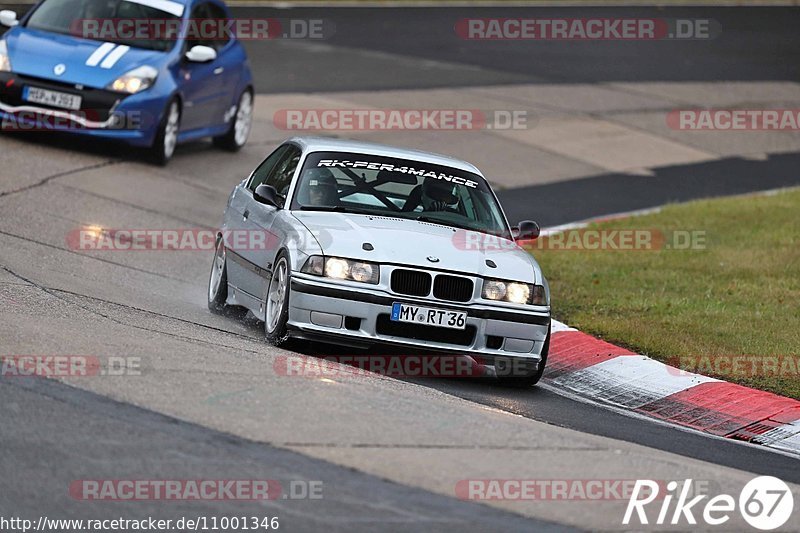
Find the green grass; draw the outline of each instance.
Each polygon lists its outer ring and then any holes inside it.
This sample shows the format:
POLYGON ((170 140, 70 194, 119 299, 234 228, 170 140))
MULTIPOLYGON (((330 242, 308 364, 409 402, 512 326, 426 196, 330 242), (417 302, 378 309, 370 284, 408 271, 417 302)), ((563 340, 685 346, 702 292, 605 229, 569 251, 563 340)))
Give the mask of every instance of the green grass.
MULTIPOLYGON (((532 250, 550 282, 554 317, 582 330, 665 362, 674 363, 674 357, 702 357, 707 361, 720 357, 751 355, 775 361, 775 356, 790 356, 784 362, 800 357, 800 189, 767 196, 734 197, 667 206, 660 213, 593 225, 591 229, 658 229, 668 236, 672 230, 699 230, 707 232, 705 249, 644 251, 532 250)), ((776 375, 765 372, 725 372, 717 377, 800 399, 800 375, 789 369, 776 375)), ((706 368, 697 369, 705 374, 715 374, 706 368)))

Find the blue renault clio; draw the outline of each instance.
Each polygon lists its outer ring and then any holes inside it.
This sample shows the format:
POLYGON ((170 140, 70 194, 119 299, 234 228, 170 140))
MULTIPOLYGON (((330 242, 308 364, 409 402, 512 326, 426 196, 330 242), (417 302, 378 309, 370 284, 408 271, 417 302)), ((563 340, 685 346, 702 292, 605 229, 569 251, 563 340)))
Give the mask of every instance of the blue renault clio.
POLYGON ((218 146, 236 152, 247 142, 252 122, 254 88, 248 60, 241 43, 222 21, 230 21, 228 8, 218 0, 42 0, 19 21, 14 11, 0 11, 0 24, 9 28, 0 38, 0 116, 6 129, 9 124, 21 129, 37 126, 89 136, 120 140, 135 146, 148 148, 153 162, 164 165, 172 158, 177 144, 210 136, 218 146), (201 35, 190 31, 197 27, 221 28, 201 35))

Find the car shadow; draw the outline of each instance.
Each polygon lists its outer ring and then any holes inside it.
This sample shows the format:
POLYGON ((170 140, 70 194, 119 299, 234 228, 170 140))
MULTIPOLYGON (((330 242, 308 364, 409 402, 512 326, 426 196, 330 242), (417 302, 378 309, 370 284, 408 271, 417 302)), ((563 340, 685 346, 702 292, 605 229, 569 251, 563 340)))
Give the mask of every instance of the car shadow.
MULTIPOLYGON (((354 367, 354 374, 371 369, 373 374, 433 388, 446 392, 453 389, 481 391, 485 393, 487 388, 499 391, 514 391, 518 393, 530 390, 511 387, 502 383, 494 377, 493 372, 468 355, 446 354, 423 348, 410 349, 387 346, 376 346, 366 349, 355 348, 317 341, 291 339, 281 347, 318 360, 322 365, 326 360, 354 367), (409 365, 405 366, 405 361, 409 361, 409 365)), ((314 366, 311 371, 316 372, 318 367, 314 366)))
MULTIPOLYGON (((11 138, 24 142, 66 152, 81 153, 98 157, 126 162, 147 164, 147 148, 132 146, 120 141, 76 135, 65 132, 55 131, 40 132, 24 131, 2 131, 0 135, 0 139, 11 138)), ((201 140, 180 144, 176 149, 173 158, 173 162, 207 150, 215 150, 212 143, 208 141, 201 140)))

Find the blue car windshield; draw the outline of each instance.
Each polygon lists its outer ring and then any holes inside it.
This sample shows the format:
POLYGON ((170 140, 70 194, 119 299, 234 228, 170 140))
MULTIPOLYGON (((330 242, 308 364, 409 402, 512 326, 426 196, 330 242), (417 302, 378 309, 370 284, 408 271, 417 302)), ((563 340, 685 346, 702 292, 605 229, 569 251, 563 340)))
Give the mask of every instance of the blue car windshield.
MULTIPOLYGON (((133 47, 151 50, 166 51, 172 49, 179 35, 180 18, 174 14, 140 3, 135 0, 46 0, 32 13, 25 26, 29 28, 101 41, 127 45, 133 47)), ((164 1, 168 5, 178 5, 173 2, 164 1)))
POLYGON ((315 152, 308 155, 298 182, 292 208, 311 211, 339 211, 411 219, 496 235, 511 240, 511 234, 501 208, 484 178, 476 174, 455 168, 427 163, 363 154, 335 152, 315 152))

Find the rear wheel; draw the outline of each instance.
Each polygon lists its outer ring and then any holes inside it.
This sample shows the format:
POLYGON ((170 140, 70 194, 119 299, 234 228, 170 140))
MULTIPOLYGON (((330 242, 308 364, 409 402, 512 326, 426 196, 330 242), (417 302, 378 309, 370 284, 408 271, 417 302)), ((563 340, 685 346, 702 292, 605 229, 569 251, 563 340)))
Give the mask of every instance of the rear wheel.
POLYGON ((150 158, 153 163, 157 165, 164 166, 168 163, 174 154, 177 145, 178 135, 180 127, 181 115, 180 105, 176 99, 172 99, 167 107, 161 122, 155 139, 150 149, 150 158))
POLYGON ((208 293, 208 307, 214 313, 219 314, 223 314, 227 308, 226 303, 228 291, 227 279, 226 256, 226 249, 222 238, 218 238, 213 262, 209 280, 208 293))
POLYGON ((249 136, 252 124, 253 102, 253 96, 250 90, 248 89, 241 94, 237 107, 236 112, 231 122, 230 128, 226 134, 222 136, 213 138, 215 145, 229 151, 235 152, 240 150, 246 143, 249 136))
POLYGON ((286 252, 281 252, 276 260, 267 294, 265 310, 265 320, 264 325, 266 338, 271 344, 278 346, 285 344, 288 339, 287 327, 290 292, 290 281, 291 273, 286 252))
POLYGON ((516 388, 528 388, 537 384, 541 378, 544 372, 549 351, 550 338, 551 334, 548 331, 541 354, 541 359, 537 367, 536 371, 529 375, 524 376, 502 377, 497 378, 501 385, 516 388))

